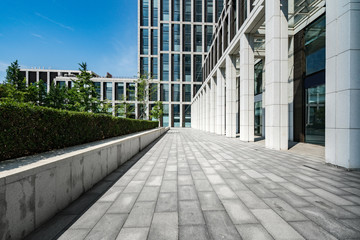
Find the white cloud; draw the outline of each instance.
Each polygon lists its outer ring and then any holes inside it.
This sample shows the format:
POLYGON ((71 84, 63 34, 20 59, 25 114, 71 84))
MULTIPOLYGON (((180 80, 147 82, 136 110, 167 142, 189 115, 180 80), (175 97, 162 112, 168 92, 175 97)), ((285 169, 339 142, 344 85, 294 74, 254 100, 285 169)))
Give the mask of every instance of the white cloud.
POLYGON ((7 68, 10 64, 3 62, 0 61, 0 72, 6 72, 6 70, 7 68))
POLYGON ((73 31, 74 31, 74 28, 73 28, 69 26, 67 26, 52 19, 48 18, 48 17, 41 14, 37 12, 34 14, 48 21, 61 27, 68 30, 73 31))
POLYGON ((38 34, 32 33, 31 35, 35 37, 43 39, 43 36, 38 34))

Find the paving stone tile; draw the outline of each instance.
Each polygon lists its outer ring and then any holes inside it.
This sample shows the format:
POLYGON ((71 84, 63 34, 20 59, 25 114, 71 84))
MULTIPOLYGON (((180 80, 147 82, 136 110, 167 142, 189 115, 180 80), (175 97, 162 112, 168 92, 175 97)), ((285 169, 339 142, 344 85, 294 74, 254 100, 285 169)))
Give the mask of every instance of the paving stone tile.
POLYGON ((177 192, 178 184, 177 186, 177 181, 175 180, 164 180, 161 186, 160 192, 177 192))
POLYGON ((205 224, 202 212, 200 207, 200 203, 197 201, 179 201, 179 224, 182 225, 188 225, 205 224))
POLYGON ((289 222, 290 225, 302 235, 305 239, 314 240, 335 240, 338 238, 336 238, 332 235, 320 227, 316 224, 310 221, 302 221, 300 222, 289 222))
POLYGON ((177 203, 177 193, 160 193, 156 206, 155 212, 176 212, 178 208, 177 203))
POLYGON ((236 240, 241 239, 241 238, 226 211, 204 211, 204 215, 210 236, 214 239, 219 239, 236 240))
POLYGON ((178 191, 179 191, 178 194, 179 200, 197 200, 197 196, 196 191, 194 187, 195 186, 187 185, 185 186, 179 186, 178 191))
POLYGON ((299 186, 293 183, 287 182, 285 183, 280 183, 280 185, 297 195, 302 197, 313 196, 314 194, 299 186))
POLYGON ((243 172, 244 172, 250 176, 252 178, 256 178, 254 179, 259 178, 264 178, 265 176, 261 174, 254 170, 250 169, 246 170, 243 170, 243 172))
POLYGON ((345 199, 350 201, 356 204, 356 205, 360 205, 360 197, 359 197, 355 195, 344 195, 341 197, 345 198, 345 199))
POLYGON ((271 240, 273 239, 271 236, 261 224, 243 224, 239 225, 236 225, 236 227, 243 240, 271 240))
POLYGON ((146 184, 146 186, 161 186, 162 178, 162 176, 150 176, 147 181, 146 184))
POLYGON ((148 187, 144 186, 137 200, 138 202, 141 201, 156 201, 158 197, 160 187, 148 187))
POLYGON ((277 196, 270 191, 271 190, 266 189, 263 185, 259 184, 247 184, 245 185, 259 197, 262 198, 268 198, 275 197, 277 196))
POLYGON ((283 187, 276 182, 274 182, 271 180, 267 178, 259 178, 255 180, 262 185, 267 189, 269 190, 278 189, 283 189, 283 187))
POLYGON ((179 175, 178 178, 178 185, 192 185, 194 184, 192 178, 192 176, 190 175, 179 175))
POLYGON ((233 191, 246 190, 248 190, 247 186, 240 181, 241 180, 235 179, 225 179, 226 182, 230 187, 233 191))
POLYGON ((264 173, 261 175, 263 175, 271 180, 275 182, 282 183, 282 182, 286 182, 288 181, 283 178, 273 173, 264 173))
POLYGON ((178 213, 176 212, 171 212, 169 213, 156 213, 154 214, 148 237, 148 240, 177 240, 178 238, 178 213))
POLYGON ((213 187, 215 191, 220 199, 236 199, 238 198, 234 191, 229 187, 226 185, 213 185, 213 187))
POLYGON ((235 192, 237 195, 246 206, 251 209, 265 209, 270 207, 261 199, 257 196, 251 191, 237 191, 235 192))
POLYGON ((217 174, 217 173, 214 168, 210 167, 203 167, 203 170, 206 175, 217 174))
POLYGON ((140 193, 140 192, 142 189, 145 183, 145 181, 133 181, 135 180, 131 181, 123 191, 125 193, 140 193))
POLYGON ((359 232, 360 232, 360 220, 359 218, 357 219, 344 219, 340 220, 341 222, 347 226, 352 228, 359 232))
POLYGON ((68 239, 80 240, 85 239, 86 235, 88 234, 91 229, 69 229, 61 235, 58 239, 59 240, 70 240, 68 239))
POLYGON ((171 171, 170 172, 166 171, 164 174, 164 180, 177 180, 177 172, 171 171))
POLYGON ((207 179, 205 174, 201 171, 191 171, 192 176, 194 180, 200 180, 200 179, 202 180, 207 179))
POLYGON ((357 214, 355 215, 360 216, 360 206, 343 206, 343 208, 352 213, 357 214))
POLYGON ((307 201, 291 192, 287 190, 282 190, 282 189, 280 190, 272 190, 272 192, 276 194, 278 197, 282 199, 286 202, 292 206, 296 208, 310 206, 312 205, 307 201))
POLYGON ((325 212, 315 207, 307 207, 305 208, 301 208, 298 210, 304 214, 304 215, 324 229, 337 238, 341 239, 356 238, 360 238, 360 232, 357 231, 352 228, 347 226, 334 218, 325 212))
POLYGON ((86 237, 85 239, 93 240, 97 239, 112 240, 116 238, 120 231, 127 217, 127 214, 105 214, 95 226, 89 233, 86 237))
POLYGON ((145 171, 140 171, 134 176, 133 180, 136 181, 146 181, 150 174, 150 172, 149 171, 143 172, 145 171))
POLYGON ((125 175, 121 177, 114 185, 114 186, 121 187, 126 187, 131 180, 132 180, 134 176, 127 176, 125 175))
POLYGON ((124 227, 150 227, 151 222, 155 207, 155 202, 137 202, 132 209, 125 223, 124 227))
POLYGON ((120 194, 124 189, 124 187, 114 187, 114 186, 110 188, 98 201, 103 202, 111 202, 115 201, 115 200, 120 194))
POLYGON ((108 213, 130 213, 131 210, 135 202, 138 195, 137 193, 121 193, 117 199, 116 199, 108 210, 108 213))
POLYGON ((90 228, 94 227, 99 220, 105 213, 107 211, 111 204, 111 202, 97 202, 87 210, 71 227, 75 229, 80 228, 90 228))
POLYGON ((201 208, 203 211, 210 210, 224 210, 224 208, 220 200, 216 194, 215 192, 199 192, 198 195, 201 207, 201 208))
POLYGON ((227 200, 221 200, 226 210, 232 221, 235 225, 239 224, 252 223, 258 223, 257 219, 254 216, 246 206, 238 199, 231 199, 227 200))
POLYGON ((279 215, 286 221, 303 221, 308 220, 304 215, 299 212, 287 203, 281 199, 277 198, 263 198, 264 202, 269 206, 279 215))
POLYGON ((308 190, 323 198, 328 200, 329 201, 337 205, 354 205, 356 204, 352 202, 340 197, 336 195, 326 191, 322 189, 310 189, 308 190))
POLYGON ((200 179, 202 180, 194 180, 195 185, 196 189, 198 192, 205 191, 213 191, 213 189, 211 185, 208 180, 204 179, 205 180, 200 179))
POLYGON ((195 225, 191 226, 180 226, 179 229, 179 240, 190 240, 188 239, 195 240, 206 240, 210 239, 210 237, 205 226, 206 225, 195 225))
POLYGON ((149 229, 150 228, 129 228, 123 227, 120 232, 116 239, 119 240, 146 240, 148 235, 149 229))
POLYGON ((293 176, 288 176, 286 177, 282 177, 285 179, 289 182, 291 182, 301 187, 306 188, 316 188, 313 184, 316 182, 311 182, 311 183, 298 178, 293 176))
POLYGON ((298 232, 294 230, 291 226, 272 210, 270 209, 255 209, 250 211, 252 211, 252 212, 260 222, 271 235, 276 239, 282 239, 286 240, 295 239, 304 239, 298 232))

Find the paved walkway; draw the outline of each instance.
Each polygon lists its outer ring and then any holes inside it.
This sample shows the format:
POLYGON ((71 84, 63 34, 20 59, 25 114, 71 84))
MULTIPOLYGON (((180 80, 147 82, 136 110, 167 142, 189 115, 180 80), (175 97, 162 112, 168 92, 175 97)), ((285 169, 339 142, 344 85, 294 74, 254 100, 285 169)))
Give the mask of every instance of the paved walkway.
POLYGON ((349 172, 325 165, 322 158, 295 154, 291 152, 269 150, 256 143, 244 143, 237 139, 231 139, 191 129, 172 129, 143 156, 99 199, 69 228, 61 235, 60 239, 117 239, 126 240, 149 239, 153 240, 190 239, 320 239, 360 239, 360 172, 349 172))

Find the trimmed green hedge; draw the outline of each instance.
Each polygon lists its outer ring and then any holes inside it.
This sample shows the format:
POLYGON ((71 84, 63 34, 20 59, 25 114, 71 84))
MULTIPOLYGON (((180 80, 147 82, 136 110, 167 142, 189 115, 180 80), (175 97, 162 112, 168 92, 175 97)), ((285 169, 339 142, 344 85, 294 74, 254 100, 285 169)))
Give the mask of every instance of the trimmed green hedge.
POLYGON ((34 154, 95 141, 141 131, 151 129, 158 127, 158 122, 152 121, 117 118, 108 115, 87 113, 67 111, 29 105, 28 104, 8 103, 0 102, 0 161, 34 154))

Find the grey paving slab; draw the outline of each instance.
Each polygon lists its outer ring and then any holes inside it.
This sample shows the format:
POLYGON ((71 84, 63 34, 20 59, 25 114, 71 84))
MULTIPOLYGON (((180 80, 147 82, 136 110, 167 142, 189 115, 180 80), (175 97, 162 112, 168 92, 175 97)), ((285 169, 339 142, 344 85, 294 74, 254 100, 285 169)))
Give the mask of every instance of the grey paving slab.
POLYGON ((155 240, 168 239, 316 239, 360 239, 360 172, 351 172, 325 165, 320 157, 309 155, 300 155, 294 152, 269 150, 257 143, 246 143, 238 140, 190 129, 173 129, 133 162, 125 164, 62 212, 56 223, 56 218, 48 222, 48 233, 41 236, 61 236, 61 239, 147 239, 155 240))

